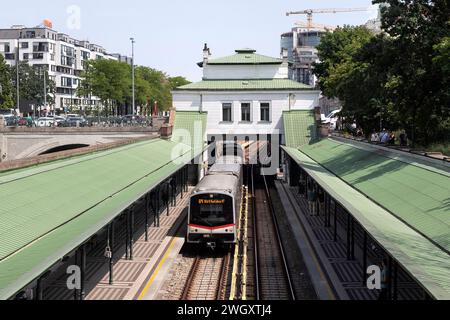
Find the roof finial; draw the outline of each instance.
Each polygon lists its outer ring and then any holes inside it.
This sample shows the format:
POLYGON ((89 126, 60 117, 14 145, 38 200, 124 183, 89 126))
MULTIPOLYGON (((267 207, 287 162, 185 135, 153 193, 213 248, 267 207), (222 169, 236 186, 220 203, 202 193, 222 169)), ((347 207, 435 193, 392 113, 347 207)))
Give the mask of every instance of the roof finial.
POLYGON ((211 55, 210 49, 208 47, 207 43, 205 43, 203 51, 203 64, 206 65, 207 65, 209 59, 211 55))

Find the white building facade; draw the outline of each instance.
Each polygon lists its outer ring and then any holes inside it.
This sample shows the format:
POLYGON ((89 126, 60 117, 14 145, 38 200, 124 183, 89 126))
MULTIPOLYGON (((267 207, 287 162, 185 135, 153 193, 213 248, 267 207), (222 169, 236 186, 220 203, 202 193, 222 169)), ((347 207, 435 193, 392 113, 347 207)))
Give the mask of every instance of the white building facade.
MULTIPOLYGON (((83 41, 76 40, 65 34, 59 33, 47 26, 43 26, 32 28, 27 28, 23 26, 14 26, 9 29, 0 29, 0 52, 10 66, 15 66, 17 61, 24 62, 47 71, 50 78, 54 81, 56 86, 55 99, 55 106, 47 106, 43 108, 48 110, 55 108, 57 112, 63 112, 68 109, 84 110, 96 108, 100 101, 97 97, 78 97, 76 92, 81 80, 80 77, 88 60, 95 59, 103 59, 118 60, 127 62, 131 59, 120 55, 109 55, 104 48, 98 45, 83 41)), ((30 112, 30 106, 26 102, 22 102, 20 112, 30 112)))
POLYGON ((173 91, 173 104, 176 111, 196 111, 207 112, 207 130, 208 140, 212 141, 211 136, 228 136, 261 135, 265 136, 278 135, 283 139, 283 112, 295 110, 313 110, 319 106, 319 100, 320 92, 311 87, 289 79, 288 74, 289 63, 287 53, 284 49, 281 59, 269 57, 257 54, 255 50, 249 49, 236 50, 235 55, 217 59, 211 59, 210 50, 205 46, 203 62, 198 65, 203 68, 203 81, 180 87, 173 91))

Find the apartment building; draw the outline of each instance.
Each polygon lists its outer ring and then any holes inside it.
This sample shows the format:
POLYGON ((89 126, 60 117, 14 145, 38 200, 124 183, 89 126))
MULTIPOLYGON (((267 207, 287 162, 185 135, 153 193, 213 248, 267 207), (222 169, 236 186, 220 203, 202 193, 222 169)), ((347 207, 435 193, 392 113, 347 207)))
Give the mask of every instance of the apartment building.
MULTIPOLYGON (((89 59, 108 59, 122 61, 131 64, 131 58, 118 54, 110 55, 103 47, 88 41, 81 41, 54 30, 48 24, 30 28, 23 26, 13 26, 8 29, 0 29, 0 53, 4 56, 7 63, 12 66, 16 65, 18 61, 23 61, 48 72, 49 76, 56 84, 55 101, 55 106, 35 106, 43 110, 52 111, 55 107, 57 114, 71 109, 83 111, 96 108, 101 101, 96 97, 77 97, 77 89, 80 83, 80 77, 89 59)), ((20 113, 27 113, 32 111, 33 106, 26 101, 22 101, 20 107, 20 113)))

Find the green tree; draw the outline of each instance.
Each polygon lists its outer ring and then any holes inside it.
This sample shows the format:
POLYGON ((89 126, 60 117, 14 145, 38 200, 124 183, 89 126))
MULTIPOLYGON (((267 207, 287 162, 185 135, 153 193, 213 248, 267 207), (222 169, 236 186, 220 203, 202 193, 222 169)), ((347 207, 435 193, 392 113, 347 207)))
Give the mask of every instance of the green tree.
POLYGON ((170 86, 172 90, 181 86, 187 85, 191 83, 191 82, 186 79, 186 78, 179 76, 175 77, 171 77, 168 79, 170 84, 170 86))
POLYGON ((112 60, 100 59, 102 60, 93 60, 89 61, 82 75, 82 79, 77 94, 80 96, 97 96, 101 101, 106 115, 108 115, 113 108, 125 103, 131 89, 131 68, 128 64, 112 60))
POLYGON ((348 118, 356 121, 368 132, 379 127, 381 119, 386 127, 393 130, 401 128, 407 129, 409 137, 423 145, 440 140, 449 139, 450 126, 449 71, 449 22, 450 10, 448 1, 436 0, 374 0, 374 3, 388 3, 382 10, 382 25, 385 33, 377 36, 373 35, 363 27, 344 27, 324 36, 318 48, 321 61, 315 67, 315 73, 319 79, 320 87, 327 97, 337 97, 343 102, 343 114, 348 118))
POLYGON ((0 54, 0 109, 6 109, 14 107, 13 92, 13 88, 11 80, 10 69, 6 63, 4 59, 3 55, 0 54))
POLYGON ((158 102, 158 106, 160 110, 167 110, 171 108, 172 104, 171 88, 169 80, 167 76, 164 72, 147 67, 137 67, 136 72, 137 76, 143 81, 147 83, 147 89, 145 93, 146 98, 148 100, 151 107, 156 100, 158 102))
MULTIPOLYGON (((82 79, 76 93, 80 96, 88 97, 95 96, 99 98, 106 110, 113 106, 119 107, 124 105, 128 106, 128 112, 132 103, 131 74, 131 67, 125 63, 109 60, 94 60, 88 62, 82 75, 82 79)), ((137 66, 135 70, 135 92, 136 106, 141 106, 143 111, 149 115, 155 101, 156 101, 160 110, 167 110, 171 108, 172 104, 171 90, 176 87, 189 83, 185 78, 179 77, 169 78, 164 72, 144 66, 137 66)))
MULTIPOLYGON (((26 101, 37 106, 44 106, 45 97, 44 88, 44 75, 46 78, 46 92, 47 104, 50 105, 54 104, 55 90, 55 83, 49 76, 47 70, 37 66, 32 66, 25 62, 20 62, 19 67, 20 101, 26 101)), ((12 76, 12 80, 14 84, 16 83, 17 73, 17 67, 15 66, 10 69, 10 73, 12 76)), ((13 89, 13 98, 15 102, 17 94, 13 89)))
POLYGON ((389 69, 390 75, 386 90, 387 99, 391 102, 405 127, 408 129, 413 140, 425 145, 435 141, 449 138, 450 127, 448 126, 450 113, 450 107, 448 79, 444 65, 439 65, 439 59, 445 51, 445 39, 450 33, 450 2, 442 0, 374 0, 375 4, 388 3, 382 10, 382 26, 384 30, 390 37, 393 50, 396 54, 396 59, 392 59, 389 69))

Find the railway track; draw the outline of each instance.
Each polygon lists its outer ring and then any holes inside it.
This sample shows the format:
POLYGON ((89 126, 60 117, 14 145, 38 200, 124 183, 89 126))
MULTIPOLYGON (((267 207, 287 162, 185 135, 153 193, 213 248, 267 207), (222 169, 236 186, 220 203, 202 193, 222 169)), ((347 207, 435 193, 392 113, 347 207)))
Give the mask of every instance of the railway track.
POLYGON ((225 299, 225 295, 229 261, 230 257, 230 254, 222 254, 218 253, 213 256, 207 256, 200 254, 196 256, 188 276, 186 285, 185 286, 181 298, 183 300, 221 300, 225 299))
POLYGON ((235 251, 232 286, 230 300, 244 300, 248 299, 261 300, 295 300, 295 295, 283 246, 281 240, 278 224, 270 197, 268 184, 264 177, 255 181, 254 170, 251 166, 246 174, 246 186, 243 190, 243 202, 241 210, 240 235, 235 251))
POLYGON ((253 206, 255 214, 253 216, 254 222, 254 237, 256 244, 254 247, 256 260, 255 267, 256 283, 255 287, 257 291, 255 296, 259 300, 294 300, 296 299, 288 265, 280 234, 279 226, 270 196, 269 187, 265 177, 262 175, 261 180, 255 183, 252 178, 251 185, 253 206))

